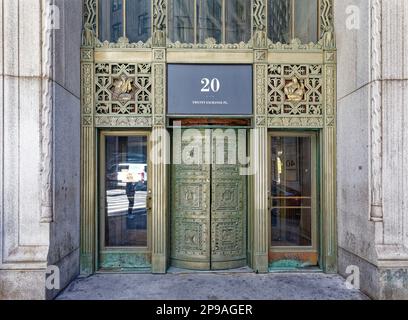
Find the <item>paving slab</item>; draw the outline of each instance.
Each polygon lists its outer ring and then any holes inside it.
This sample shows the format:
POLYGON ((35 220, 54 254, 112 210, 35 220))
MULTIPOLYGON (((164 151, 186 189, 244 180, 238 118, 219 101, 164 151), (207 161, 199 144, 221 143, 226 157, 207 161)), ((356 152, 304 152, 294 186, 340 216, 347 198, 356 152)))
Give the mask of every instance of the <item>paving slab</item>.
POLYGON ((163 275, 145 274, 112 274, 106 273, 93 275, 89 277, 80 277, 73 281, 56 299, 63 300, 365 300, 369 298, 357 290, 351 290, 346 287, 345 281, 340 275, 331 275, 320 273, 280 273, 258 274, 246 272, 187 273, 179 272, 174 272, 163 275))

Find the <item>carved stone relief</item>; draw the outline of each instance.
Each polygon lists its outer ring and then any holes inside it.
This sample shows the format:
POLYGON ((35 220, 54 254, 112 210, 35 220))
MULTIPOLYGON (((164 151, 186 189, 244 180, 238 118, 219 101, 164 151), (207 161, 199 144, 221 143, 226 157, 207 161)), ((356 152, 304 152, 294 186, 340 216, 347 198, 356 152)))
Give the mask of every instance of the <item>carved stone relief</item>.
POLYGON ((266 31, 266 23, 267 25, 266 18, 266 1, 264 0, 254 0, 253 3, 253 21, 254 29, 257 30, 262 31, 266 31))
MULTIPOLYGON (((164 126, 165 124, 166 86, 166 67, 165 63, 153 63, 154 88, 154 126, 164 126)), ((165 50, 154 50, 154 58, 160 61, 165 59, 165 50)))
POLYGON ((96 24, 97 18, 97 0, 84 0, 83 12, 84 20, 84 26, 88 26, 91 28, 88 28, 94 32, 95 32, 97 28, 96 24))
POLYGON ((153 3, 153 21, 154 31, 159 30, 165 30, 166 28, 166 16, 167 0, 154 0, 153 3))
POLYGON ((267 63, 260 63, 254 65, 255 87, 255 102, 254 107, 255 119, 255 123, 257 127, 265 127, 267 124, 266 118, 267 96, 267 67, 268 67, 267 63))
POLYGON ((330 127, 335 125, 336 110, 335 103, 335 86, 336 68, 334 64, 327 64, 325 67, 325 76, 326 80, 325 91, 325 103, 326 101, 325 107, 326 125, 330 127))
POLYGON ((94 76, 93 51, 92 49, 82 49, 81 52, 82 59, 81 70, 81 96, 82 110, 83 126, 92 126, 93 124, 92 120, 93 114, 93 102, 94 90, 93 86, 94 76))
POLYGON ((382 29, 382 5, 380 0, 374 0, 371 4, 371 27, 372 31, 371 42, 371 77, 372 81, 370 86, 371 94, 371 167, 371 219, 374 221, 382 221, 383 217, 383 191, 382 187, 383 163, 383 113, 383 108, 382 97, 383 93, 382 82, 377 79, 382 79, 382 49, 381 45, 382 29))
POLYGON ((321 17, 320 15, 321 23, 320 28, 322 36, 320 42, 325 49, 334 49, 336 46, 334 29, 333 16, 333 0, 320 0, 320 7, 321 17))

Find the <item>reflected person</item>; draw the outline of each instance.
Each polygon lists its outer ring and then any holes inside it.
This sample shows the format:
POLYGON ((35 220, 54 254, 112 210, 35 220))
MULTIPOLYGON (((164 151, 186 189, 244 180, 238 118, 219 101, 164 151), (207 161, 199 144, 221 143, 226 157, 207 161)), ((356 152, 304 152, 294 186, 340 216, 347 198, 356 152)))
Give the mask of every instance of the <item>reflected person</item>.
MULTIPOLYGON (((129 203, 128 208, 128 215, 131 215, 133 212, 133 208, 135 200, 136 184, 135 182, 127 182, 126 185, 126 193, 128 200, 129 203)), ((127 178, 128 178, 128 181, 133 181, 133 177, 130 173, 127 178)))

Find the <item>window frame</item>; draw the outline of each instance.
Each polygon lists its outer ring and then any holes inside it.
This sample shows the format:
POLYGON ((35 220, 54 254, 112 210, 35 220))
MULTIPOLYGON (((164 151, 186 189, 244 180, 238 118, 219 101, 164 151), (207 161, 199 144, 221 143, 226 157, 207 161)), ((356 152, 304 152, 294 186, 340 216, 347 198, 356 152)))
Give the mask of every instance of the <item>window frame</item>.
MULTIPOLYGON (((289 41, 284 43, 284 44, 288 44, 295 39, 297 39, 296 34, 296 25, 295 21, 296 9, 295 2, 299 0, 289 0, 291 4, 291 9, 289 25, 290 27, 289 37, 289 41)), ((317 14, 316 12, 317 19, 316 23, 317 29, 316 27, 317 32, 316 37, 317 41, 316 42, 312 41, 307 42, 317 43, 320 39, 322 34, 321 25, 321 0, 315 0, 317 3, 317 14)), ((267 35, 268 39, 272 41, 270 37, 270 33, 269 33, 271 25, 271 22, 269 18, 270 0, 267 0, 267 9, 266 7, 267 13, 267 35)))
MULTIPOLYGON (((224 45, 229 44, 235 44, 230 42, 226 42, 226 32, 227 34, 226 25, 226 0, 222 0, 221 42, 216 44, 224 45)), ((290 44, 295 38, 295 31, 296 27, 295 22, 295 7, 294 3, 299 0, 290 0, 291 4, 290 31, 289 41, 283 44, 290 44)), ((321 38, 323 32, 321 22, 322 24, 321 10, 322 0, 317 0, 317 29, 316 37, 317 41, 312 43, 318 43, 321 38)), ((194 42, 188 43, 196 45, 205 43, 198 41, 198 27, 197 0, 194 0, 194 13, 193 21, 194 23, 193 28, 194 42)), ((127 38, 127 29, 126 16, 127 0, 122 0, 122 5, 118 10, 122 10, 122 33, 121 37, 127 38)), ((95 31, 97 39, 103 42, 108 40, 106 39, 100 39, 100 23, 99 19, 100 13, 100 0, 96 0, 96 29, 95 31)), ((174 0, 166 0, 166 17, 167 23, 166 34, 167 38, 171 39, 170 37, 171 27, 169 23, 170 19, 170 7, 169 2, 174 0)), ((151 39, 154 28, 154 21, 153 14, 154 0, 150 0, 150 31, 148 39, 151 39)), ((268 39, 274 43, 269 36, 270 22, 269 15, 270 1, 268 0, 266 4, 266 31, 268 39)), ((250 16, 250 37, 246 43, 250 42, 254 35, 254 13, 251 9, 250 16)), ((251 0, 251 8, 253 8, 254 0, 251 0)), ((146 43, 149 41, 141 41, 146 43)))
MULTIPOLYGON (((99 199, 97 205, 98 242, 99 244, 98 252, 110 253, 115 252, 138 253, 150 253, 152 249, 152 215, 149 208, 147 208, 147 246, 107 246, 105 241, 106 211, 106 188, 105 184, 106 170, 106 137, 114 137, 147 136, 147 153, 148 157, 147 162, 148 177, 147 186, 148 191, 147 198, 152 191, 152 182, 149 176, 151 176, 152 168, 151 158, 149 156, 152 148, 151 141, 151 132, 143 130, 100 130, 99 135, 99 148, 98 153, 99 163, 98 190, 99 199)), ((149 206, 147 199, 147 206, 149 206)))
MULTIPOLYGON (((122 4, 118 10, 121 10, 122 16, 122 34, 118 39, 118 40, 123 37, 123 38, 130 39, 127 35, 127 19, 126 15, 127 9, 127 0, 122 0, 122 4)), ((106 39, 100 39, 100 23, 99 19, 100 15, 100 1, 102 0, 97 0, 96 3, 96 31, 95 29, 96 38, 103 42, 106 41, 112 42, 110 40, 106 39)), ((151 39, 152 35, 153 27, 153 0, 151 0, 150 3, 150 23, 147 25, 150 25, 150 32, 147 39, 151 39)), ((138 29, 138 35, 139 37, 140 25, 140 21, 137 27, 138 29)), ((143 16, 143 14, 139 14, 138 17, 143 16)), ((148 19, 149 21, 149 17, 148 15, 148 19)), ((141 41, 144 42, 145 44, 145 41, 141 41)))
POLYGON ((268 244, 270 253, 294 253, 317 254, 317 262, 319 263, 321 253, 319 249, 322 242, 320 228, 321 223, 320 218, 320 195, 319 188, 320 182, 319 145, 319 135, 317 131, 303 130, 294 130, 290 131, 276 130, 270 130, 268 134, 268 184, 268 244), (271 149, 273 137, 305 137, 311 139, 311 176, 312 180, 311 189, 311 241, 311 246, 272 246, 272 240, 271 209, 272 209, 271 180, 272 174, 271 170, 272 166, 271 149))
MULTIPOLYGON (((222 5, 221 12, 221 42, 216 43, 222 45, 231 44, 235 44, 226 41, 227 35, 226 37, 227 32, 226 25, 226 0, 221 0, 221 7, 222 5)), ((204 42, 199 42, 198 27, 198 18, 197 2, 198 0, 194 0, 193 28, 193 42, 191 44, 197 45, 206 43, 204 42)), ((171 36, 172 28, 170 25, 170 19, 175 19, 171 17, 170 7, 171 7, 168 3, 167 8, 167 28, 166 32, 167 38, 171 40, 174 43, 171 36)), ((250 35, 248 41, 243 43, 247 43, 252 40, 253 34, 253 0, 250 0, 250 35)), ((169 2, 174 0, 168 0, 169 2)), ((207 37, 210 38, 212 37, 207 37)))

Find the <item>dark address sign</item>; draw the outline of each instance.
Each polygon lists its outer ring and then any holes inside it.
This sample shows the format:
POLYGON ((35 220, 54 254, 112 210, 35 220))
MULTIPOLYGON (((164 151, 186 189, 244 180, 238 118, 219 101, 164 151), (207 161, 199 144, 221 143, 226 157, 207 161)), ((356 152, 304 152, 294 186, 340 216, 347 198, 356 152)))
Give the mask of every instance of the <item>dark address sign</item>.
POLYGON ((168 64, 168 114, 175 115, 252 115, 252 92, 253 88, 252 65, 212 65, 168 64))

